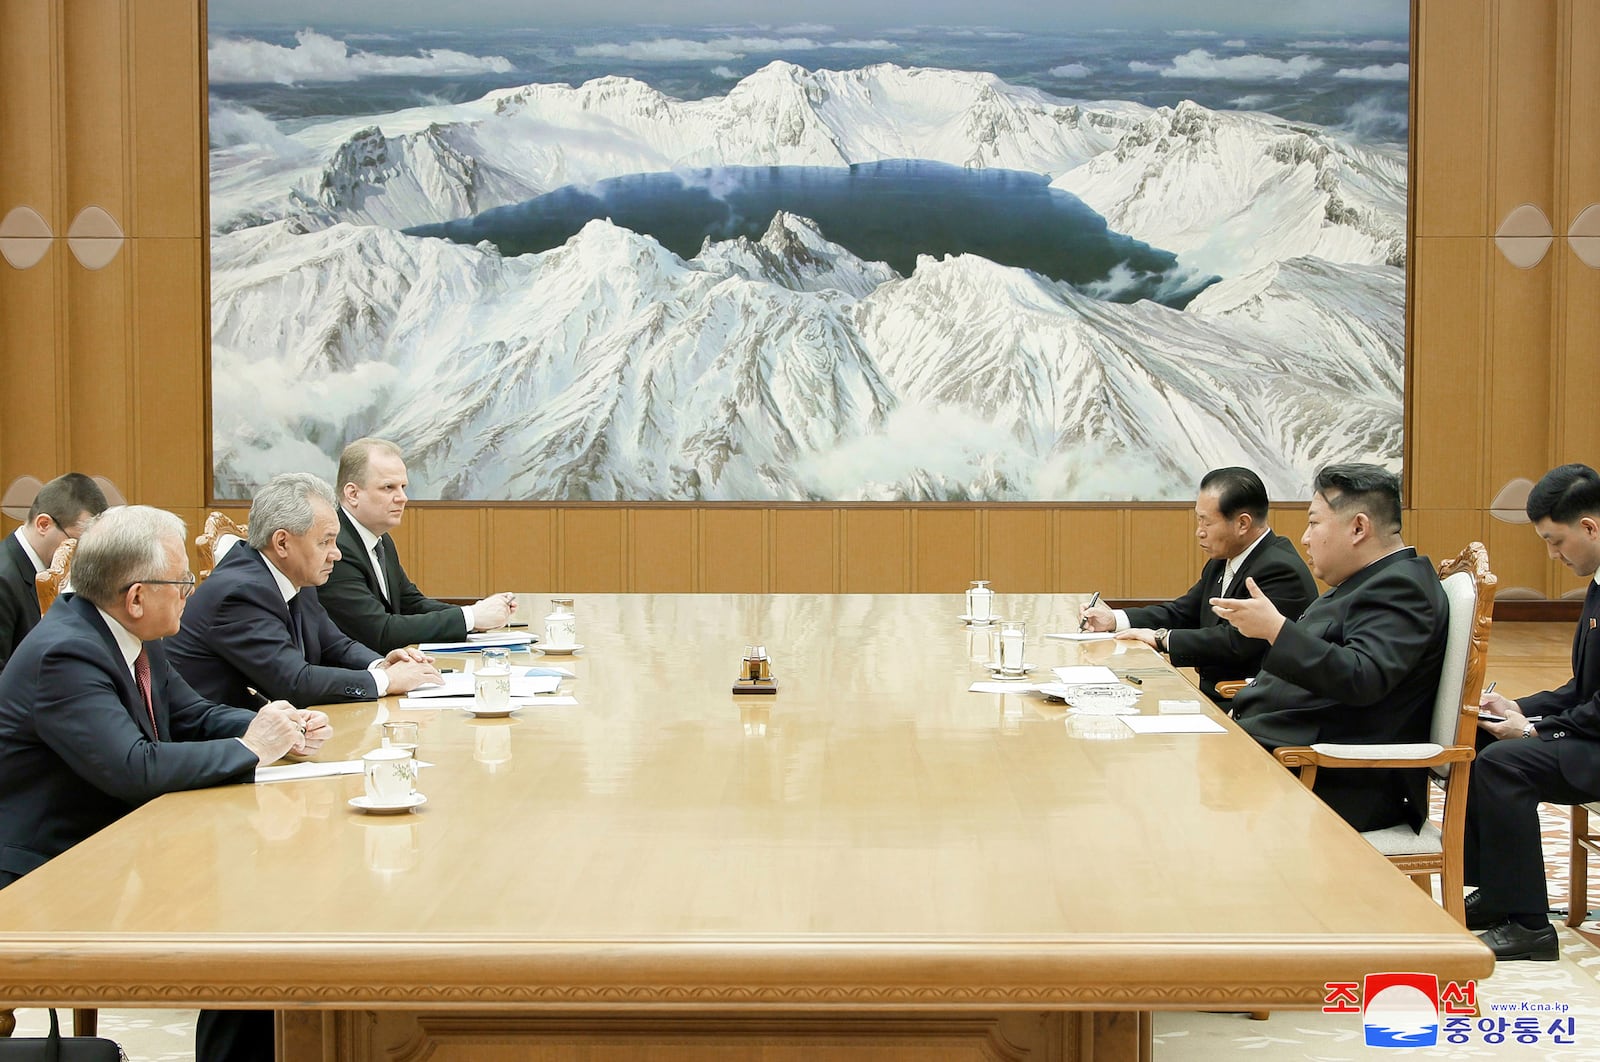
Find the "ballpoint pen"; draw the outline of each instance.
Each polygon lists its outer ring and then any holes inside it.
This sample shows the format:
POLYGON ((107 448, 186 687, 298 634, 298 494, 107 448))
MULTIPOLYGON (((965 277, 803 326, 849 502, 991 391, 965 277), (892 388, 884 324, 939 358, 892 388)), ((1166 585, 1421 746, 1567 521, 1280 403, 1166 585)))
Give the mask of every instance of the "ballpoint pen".
POLYGON ((1100 592, 1096 591, 1092 596, 1090 601, 1083 612, 1085 613, 1080 619, 1080 633, 1087 631, 1087 612, 1098 605, 1100 598, 1100 592))

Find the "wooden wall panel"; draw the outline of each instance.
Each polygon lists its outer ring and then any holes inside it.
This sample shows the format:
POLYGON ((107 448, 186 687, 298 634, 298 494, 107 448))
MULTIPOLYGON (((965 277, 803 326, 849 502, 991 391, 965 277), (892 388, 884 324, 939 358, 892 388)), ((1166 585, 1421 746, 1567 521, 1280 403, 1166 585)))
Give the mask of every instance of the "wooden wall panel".
POLYGON ((1490 338, 1486 378, 1487 401, 1476 421, 1482 425, 1479 446, 1485 456, 1486 492, 1480 499, 1486 506, 1509 480, 1521 476, 1536 480, 1549 466, 1549 432, 1537 427, 1548 423, 1551 388, 1550 358, 1555 280, 1560 248, 1558 243, 1539 265, 1530 270, 1518 269, 1497 253, 1491 253, 1490 338))
POLYGON ((699 590, 712 593, 767 592, 771 589, 766 532, 767 514, 756 509, 722 509, 701 511, 700 581, 699 590))
MULTIPOLYGON (((497 508, 489 511, 489 577, 484 593, 507 591, 521 593, 545 592, 556 585, 555 546, 555 511, 550 509, 519 509, 497 508)), ((428 587, 422 587, 425 593, 431 592, 428 587)))
POLYGON ((577 593, 602 592, 622 592, 625 588, 625 554, 623 538, 624 509, 567 509, 558 511, 559 590, 577 593))
POLYGON ((1197 578, 1206 558, 1201 552, 1194 537, 1195 518, 1192 508, 1180 511, 1160 510, 1142 510, 1132 513, 1127 523, 1129 572, 1127 595, 1133 598, 1172 598, 1187 590, 1197 578))
POLYGON ((693 561, 696 556, 694 529, 696 521, 694 511, 686 509, 634 509, 628 511, 627 529, 630 545, 628 590, 636 592, 686 593, 695 591, 696 573, 693 561))
MULTIPOLYGON (((66 262, 66 303, 68 363, 64 379, 67 404, 63 424, 71 441, 71 465, 74 470, 104 474, 128 491, 134 491, 134 466, 146 463, 134 448, 133 419, 138 412, 132 387, 134 351, 131 344, 130 270, 134 268, 134 255, 128 246, 104 269, 88 271, 73 258, 62 240, 57 244, 66 262)), ((188 405, 168 409, 168 417, 190 417, 188 405)), ((189 455, 178 455, 179 469, 189 468, 189 455)), ((146 500, 135 492, 129 500, 146 500)), ((183 500, 194 505, 198 496, 183 500)), ((159 418, 162 410, 149 411, 159 418)), ((194 299, 182 300, 192 307, 194 299)))
POLYGON ((1494 48, 1495 60, 1493 144, 1494 189, 1488 231, 1495 231, 1504 217, 1519 204, 1532 203, 1559 226, 1556 198, 1558 70, 1557 66, 1558 10, 1550 0, 1499 0, 1494 15, 1494 48))
POLYGON ((488 592, 485 568, 487 509, 429 508, 425 510, 408 510, 404 521, 417 545, 418 562, 407 568, 407 573, 423 591, 433 597, 478 599, 488 592))
POLYGON ((1530 524, 1511 524, 1489 517, 1484 522, 1485 543, 1489 552, 1490 567, 1499 578, 1499 591, 1513 591, 1508 597, 1526 596, 1525 591, 1537 597, 1551 596, 1554 590, 1546 548, 1530 524))
POLYGON ((843 537, 841 586, 845 593, 907 593, 911 591, 911 512, 899 509, 851 509, 841 511, 843 537))
POLYGON ((184 294, 202 286, 201 246, 197 240, 146 237, 128 244, 118 259, 127 258, 132 268, 135 306, 133 343, 140 355, 134 367, 132 418, 134 450, 140 459, 127 478, 111 477, 146 503, 165 507, 200 506, 205 500, 190 464, 190 455, 205 452, 204 419, 173 412, 205 407, 206 396, 202 371, 204 352, 201 307, 184 294))
POLYGON ((1453 557, 1470 541, 1485 541, 1487 516, 1482 510, 1425 510, 1412 514, 1410 530, 1406 537, 1408 543, 1415 546, 1420 554, 1428 556, 1435 565, 1447 557, 1453 557))
POLYGON ((1600 16, 1600 5, 1590 0, 1561 0, 1562 28, 1565 34, 1562 69, 1565 77, 1559 91, 1565 110, 1562 141, 1564 208, 1553 220, 1558 231, 1563 233, 1584 209, 1600 202, 1600 137, 1595 134, 1600 128, 1600 16))
POLYGON ((1556 378, 1558 413, 1556 421, 1556 437, 1552 465, 1576 460, 1600 467, 1600 270, 1584 265, 1569 247, 1557 247, 1562 256, 1564 297, 1556 378))
POLYGON ((1480 235, 1486 231, 1486 176, 1488 157, 1486 118, 1489 43, 1488 26, 1489 0, 1430 0, 1420 5, 1413 36, 1417 43, 1415 232, 1417 236, 1480 235))
POLYGON ((780 509, 771 512, 771 591, 779 593, 818 593, 837 592, 839 588, 834 562, 837 556, 839 512, 833 509, 780 509))
POLYGON ((64 149, 66 182, 65 226, 84 208, 95 204, 110 213, 125 233, 129 231, 127 119, 129 103, 126 94, 125 58, 126 44, 125 0, 72 0, 61 5, 64 21, 65 123, 64 149))
POLYGON ((204 157, 206 147, 201 138, 201 120, 204 104, 200 66, 202 30, 198 5, 137 3, 127 8, 131 53, 131 90, 137 105, 129 114, 132 193, 126 231, 143 236, 200 236, 202 172, 192 160, 204 157))
POLYGON ((1483 239, 1416 239, 1412 261, 1415 272, 1411 386, 1413 393, 1411 428, 1413 435, 1410 464, 1411 506, 1421 509, 1484 505, 1479 415, 1483 402, 1481 388, 1484 347, 1484 290, 1489 246, 1483 239))
MULTIPOLYGON (((60 100, 58 54, 58 4, 50 0, 8 0, 0 5, 0 161, 0 218, 17 206, 29 206, 43 216, 54 232, 64 232, 58 195, 59 161, 58 121, 60 100)), ((6 316, 7 323, 17 318, 6 316)))
POLYGON ((981 523, 978 511, 974 509, 924 509, 913 510, 915 552, 913 591, 940 593, 963 592, 977 576, 981 523))
POLYGON ((45 480, 66 470, 68 436, 60 430, 61 416, 56 397, 60 394, 61 320, 58 310, 65 244, 55 240, 43 259, 31 269, 17 270, 0 260, 0 370, 10 382, 26 378, 30 386, 0 385, 0 490, 19 475, 31 474, 45 480))
POLYGON ((1060 509, 1055 512, 1053 552, 1056 559, 1055 593, 1093 593, 1096 589, 1108 598, 1121 598, 1127 594, 1127 562, 1123 552, 1125 515, 1120 509, 1060 509))
POLYGON ((993 508, 984 512, 986 527, 986 556, 981 575, 973 578, 988 578, 998 593, 1026 593, 1049 592, 1052 584, 1050 510, 993 508))

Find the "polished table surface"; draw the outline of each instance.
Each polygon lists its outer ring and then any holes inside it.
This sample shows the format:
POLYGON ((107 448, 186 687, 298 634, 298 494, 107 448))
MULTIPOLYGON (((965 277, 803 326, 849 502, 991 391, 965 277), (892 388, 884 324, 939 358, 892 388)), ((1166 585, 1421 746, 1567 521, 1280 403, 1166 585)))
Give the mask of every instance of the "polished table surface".
MULTIPOLYGON (((960 596, 577 596, 579 656, 516 660, 570 665, 577 707, 531 706, 510 719, 476 720, 459 710, 400 711, 392 701, 332 707, 336 735, 318 758, 350 759, 378 745, 383 718, 420 720, 423 809, 377 818, 346 806, 363 789, 360 775, 174 794, 155 801, 0 893, 0 998, 16 1002, 353 1007, 502 1006, 1137 1009, 1320 1005, 1325 982, 1396 969, 1480 978, 1492 970, 1491 955, 1241 733, 1133 737, 1115 719, 1079 717, 1031 695, 972 694, 990 638, 962 627, 960 596), (730 693, 744 644, 765 643, 780 690, 774 698, 730 693)), ((1138 644, 1043 641, 1042 632, 1076 629, 1077 597, 999 595, 996 608, 1030 620, 1030 663, 1105 663, 1143 678, 1142 712, 1156 713, 1159 699, 1199 695, 1158 657, 1138 644)))

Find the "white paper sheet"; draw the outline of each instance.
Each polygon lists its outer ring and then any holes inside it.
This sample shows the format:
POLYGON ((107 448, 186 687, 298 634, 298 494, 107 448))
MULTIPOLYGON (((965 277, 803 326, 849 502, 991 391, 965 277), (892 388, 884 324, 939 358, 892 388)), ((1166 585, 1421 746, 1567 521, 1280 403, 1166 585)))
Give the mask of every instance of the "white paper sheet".
POLYGON ((1110 632, 1062 632, 1060 633, 1046 633, 1042 636, 1047 639, 1053 639, 1074 642, 1090 642, 1114 639, 1114 634, 1110 632))
MULTIPOLYGON (((419 687, 411 691, 401 702, 443 698, 471 698, 474 694, 474 681, 472 673, 450 672, 442 675, 443 683, 419 687)), ((513 697, 530 697, 554 692, 559 686, 562 676, 556 675, 530 675, 513 673, 511 680, 511 693, 513 697)))
POLYGON ((1052 669, 1060 682, 1067 685, 1107 685, 1116 684, 1120 681, 1118 677, 1109 667, 1094 665, 1056 667, 1052 669))
POLYGON ((1008 694, 1033 692, 1037 690, 1037 686, 1031 683, 1009 682, 992 682, 976 681, 969 686, 969 692, 996 694, 1008 694))
POLYGON ((305 762, 257 767, 254 782, 261 783, 336 776, 361 773, 363 769, 362 760, 317 762, 305 762))
POLYGON ((493 631, 472 634, 467 641, 419 643, 418 650, 424 653, 474 652, 487 647, 504 647, 513 648, 526 647, 535 640, 532 635, 525 632, 493 631))
POLYGON ((1140 715, 1120 717, 1122 722, 1137 734, 1180 734, 1225 733, 1225 727, 1205 715, 1140 715))

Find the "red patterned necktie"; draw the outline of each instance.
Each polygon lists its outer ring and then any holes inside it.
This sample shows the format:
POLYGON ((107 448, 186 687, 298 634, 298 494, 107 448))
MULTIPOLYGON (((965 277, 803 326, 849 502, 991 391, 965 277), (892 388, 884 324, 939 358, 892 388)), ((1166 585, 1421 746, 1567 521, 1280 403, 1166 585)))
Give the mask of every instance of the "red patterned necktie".
POLYGON ((153 734, 159 741, 159 733, 153 708, 151 688, 151 673, 147 653, 142 647, 134 662, 134 675, 136 683, 145 703, 150 720, 153 734))

